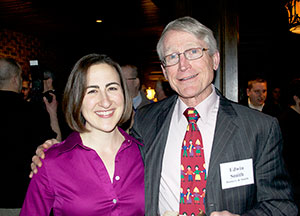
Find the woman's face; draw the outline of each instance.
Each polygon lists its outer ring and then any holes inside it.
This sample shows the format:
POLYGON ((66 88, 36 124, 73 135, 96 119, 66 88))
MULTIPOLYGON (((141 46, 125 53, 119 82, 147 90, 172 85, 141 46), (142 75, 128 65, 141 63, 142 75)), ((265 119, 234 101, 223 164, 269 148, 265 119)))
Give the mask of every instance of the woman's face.
POLYGON ((91 131, 97 130, 108 133, 113 131, 118 123, 123 113, 124 109, 124 99, 123 90, 121 86, 121 82, 118 73, 115 68, 105 63, 100 63, 102 64, 97 64, 90 67, 87 74, 87 85, 86 90, 83 101, 81 110, 82 114, 86 121, 85 127, 91 131))

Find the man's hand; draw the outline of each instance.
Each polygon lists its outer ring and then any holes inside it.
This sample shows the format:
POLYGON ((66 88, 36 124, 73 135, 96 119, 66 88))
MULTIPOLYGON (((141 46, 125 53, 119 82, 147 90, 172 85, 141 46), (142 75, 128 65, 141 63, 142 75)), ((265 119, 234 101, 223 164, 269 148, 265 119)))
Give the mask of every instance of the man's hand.
POLYGON ((212 216, 238 216, 240 215, 234 214, 233 214, 227 211, 218 212, 214 211, 216 212, 213 212, 209 215, 212 216))
POLYGON ((54 144, 59 142, 55 139, 50 139, 52 140, 48 140, 37 148, 36 153, 37 154, 33 156, 31 166, 31 170, 29 177, 32 178, 32 176, 38 172, 37 167, 41 167, 42 165, 41 159, 44 159, 45 157, 44 150, 49 148, 54 144))

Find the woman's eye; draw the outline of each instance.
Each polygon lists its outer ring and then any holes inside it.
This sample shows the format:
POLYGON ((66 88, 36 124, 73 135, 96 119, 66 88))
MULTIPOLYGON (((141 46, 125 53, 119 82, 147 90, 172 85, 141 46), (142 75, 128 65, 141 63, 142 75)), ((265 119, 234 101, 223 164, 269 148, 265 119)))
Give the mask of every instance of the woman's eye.
POLYGON ((94 89, 92 90, 90 90, 86 93, 88 94, 92 94, 98 92, 94 89))

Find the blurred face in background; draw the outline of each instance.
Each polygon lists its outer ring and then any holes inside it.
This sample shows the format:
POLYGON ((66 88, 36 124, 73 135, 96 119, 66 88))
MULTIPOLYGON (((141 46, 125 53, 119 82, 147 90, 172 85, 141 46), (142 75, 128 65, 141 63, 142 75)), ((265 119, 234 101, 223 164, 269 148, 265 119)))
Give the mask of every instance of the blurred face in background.
POLYGON ((23 80, 22 83, 22 91, 21 91, 23 95, 25 100, 28 98, 30 91, 30 81, 26 80, 23 80))
POLYGON ((278 88, 274 88, 272 92, 272 96, 275 101, 279 101, 281 93, 280 92, 280 88, 276 87, 278 88))
POLYGON ((252 84, 252 88, 251 89, 247 88, 247 96, 249 97, 251 104, 253 104, 255 106, 260 106, 264 104, 267 97, 267 83, 265 82, 257 82, 252 84))
POLYGON ((138 94, 140 86, 140 81, 137 75, 136 69, 131 67, 132 66, 127 65, 126 66, 122 66, 122 72, 123 76, 126 81, 129 93, 129 94, 131 97, 132 98, 136 97, 138 94))

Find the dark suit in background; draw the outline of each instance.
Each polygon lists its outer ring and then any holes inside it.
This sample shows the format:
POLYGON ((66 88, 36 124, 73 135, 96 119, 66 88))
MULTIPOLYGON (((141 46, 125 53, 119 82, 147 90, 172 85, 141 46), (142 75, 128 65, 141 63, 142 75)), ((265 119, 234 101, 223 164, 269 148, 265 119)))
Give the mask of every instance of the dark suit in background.
POLYGON ((50 123, 41 122, 40 110, 28 102, 24 100, 22 95, 11 91, 4 91, 0 90, 0 98, 1 104, 0 108, 1 118, 1 148, 0 165, 3 176, 1 177, 0 196, 0 208, 21 208, 23 203, 29 182, 28 172, 31 168, 27 166, 31 160, 33 154, 38 145, 46 139, 56 138, 56 134, 51 130, 50 123))

